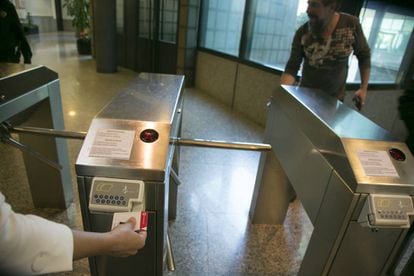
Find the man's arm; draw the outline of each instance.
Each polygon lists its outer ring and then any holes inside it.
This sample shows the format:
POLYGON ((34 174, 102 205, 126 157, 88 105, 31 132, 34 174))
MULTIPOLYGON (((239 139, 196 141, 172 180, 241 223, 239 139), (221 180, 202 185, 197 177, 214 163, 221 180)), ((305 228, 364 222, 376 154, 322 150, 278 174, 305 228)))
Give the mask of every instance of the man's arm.
POLYGON ((31 48, 27 40, 23 31, 23 28, 21 24, 16 10, 13 4, 11 4, 10 15, 13 19, 13 24, 15 35, 17 36, 18 40, 20 43, 19 48, 24 58, 24 63, 27 64, 31 64, 32 53, 31 48))
POLYGON ((0 273, 16 275, 41 274, 62 271, 67 271, 72 270, 73 236, 70 229, 67 226, 50 221, 37 216, 19 214, 14 212, 9 204, 5 202, 4 195, 0 191, 0 273))
POLYGON ((296 81, 296 76, 301 64, 303 60, 303 53, 301 40, 305 29, 305 25, 302 25, 296 32, 293 39, 291 49, 290 56, 287 63, 285 67, 284 73, 282 75, 280 80, 280 84, 293 85, 296 81))
POLYGON ((367 92, 370 75, 371 61, 371 55, 369 46, 367 41, 363 33, 362 28, 357 18, 355 29, 355 42, 353 46, 354 48, 354 53, 357 57, 361 80, 361 84, 359 89, 355 92, 355 96, 360 97, 362 106, 363 106, 367 95, 367 92))
POLYGON ((362 107, 363 106, 367 95, 368 85, 370 74, 370 68, 360 68, 360 72, 361 82, 360 88, 355 92, 355 96, 358 96, 361 100, 362 107))
POLYGON ((109 255, 117 257, 124 257, 136 254, 138 250, 144 247, 147 234, 146 231, 134 232, 134 228, 136 221, 132 216, 125 224, 121 224, 115 228, 110 232, 103 233, 87 232, 75 230, 72 230, 74 239, 74 247, 73 258, 74 260, 86 257, 101 255, 109 255))
POLYGON ((9 204, 5 202, 4 194, 0 193, 0 273, 20 275, 35 274, 41 274, 72 270, 72 260, 99 255, 108 255, 120 257, 133 255, 145 245, 146 235, 145 231, 138 233, 134 232, 135 219, 131 218, 124 224, 119 225, 110 232, 103 233, 87 232, 71 230, 65 225, 50 221, 37 216, 19 214, 14 212, 9 204))

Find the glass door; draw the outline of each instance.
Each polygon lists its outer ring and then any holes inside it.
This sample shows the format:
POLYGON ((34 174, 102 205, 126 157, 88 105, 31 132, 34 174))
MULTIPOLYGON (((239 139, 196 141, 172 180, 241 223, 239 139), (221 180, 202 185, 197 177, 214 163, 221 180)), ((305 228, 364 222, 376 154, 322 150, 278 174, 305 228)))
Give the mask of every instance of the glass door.
POLYGON ((140 72, 176 73, 177 45, 178 11, 178 0, 140 0, 138 3, 138 36, 136 46, 136 70, 140 72))

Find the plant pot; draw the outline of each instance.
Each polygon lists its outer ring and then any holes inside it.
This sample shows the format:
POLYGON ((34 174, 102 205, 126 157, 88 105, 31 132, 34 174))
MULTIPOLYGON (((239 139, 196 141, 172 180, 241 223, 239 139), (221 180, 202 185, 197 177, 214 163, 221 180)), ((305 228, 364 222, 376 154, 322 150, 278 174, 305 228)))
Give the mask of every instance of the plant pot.
POLYGON ((33 34, 37 34, 39 33, 39 29, 37 25, 29 24, 25 23, 27 24, 22 24, 23 30, 26 36, 27 35, 33 34))
POLYGON ((78 54, 81 55, 91 55, 91 39, 89 38, 78 38, 77 41, 77 46, 78 54))

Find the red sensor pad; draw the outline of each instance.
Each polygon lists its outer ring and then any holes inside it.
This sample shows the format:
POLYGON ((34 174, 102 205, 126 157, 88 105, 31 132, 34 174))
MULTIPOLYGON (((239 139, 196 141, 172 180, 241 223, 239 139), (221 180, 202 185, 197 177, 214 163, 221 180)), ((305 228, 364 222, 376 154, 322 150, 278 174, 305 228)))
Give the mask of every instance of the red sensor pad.
POLYGON ((159 136, 158 132, 153 129, 146 129, 141 132, 140 137, 141 140, 146 143, 151 143, 157 140, 159 136))
POLYGON ((389 155, 390 153, 391 157, 398 161, 405 161, 406 159, 406 157, 404 153, 400 150, 396 148, 392 148, 389 151, 389 155))

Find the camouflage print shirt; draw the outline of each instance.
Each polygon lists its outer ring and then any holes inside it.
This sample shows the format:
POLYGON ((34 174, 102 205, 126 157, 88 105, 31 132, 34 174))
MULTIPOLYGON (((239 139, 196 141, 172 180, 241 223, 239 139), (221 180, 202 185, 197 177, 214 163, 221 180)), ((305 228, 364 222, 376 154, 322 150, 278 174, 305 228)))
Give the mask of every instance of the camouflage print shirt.
POLYGON ((342 100, 345 92, 345 87, 348 71, 349 57, 352 53, 355 54, 358 60, 360 70, 366 68, 370 68, 370 49, 362 31, 358 18, 344 13, 340 13, 340 17, 336 27, 329 38, 322 38, 314 35, 310 31, 307 22, 296 31, 292 45, 291 54, 285 69, 286 73, 296 76, 302 63, 302 74, 300 86, 320 89, 325 92, 342 100))

